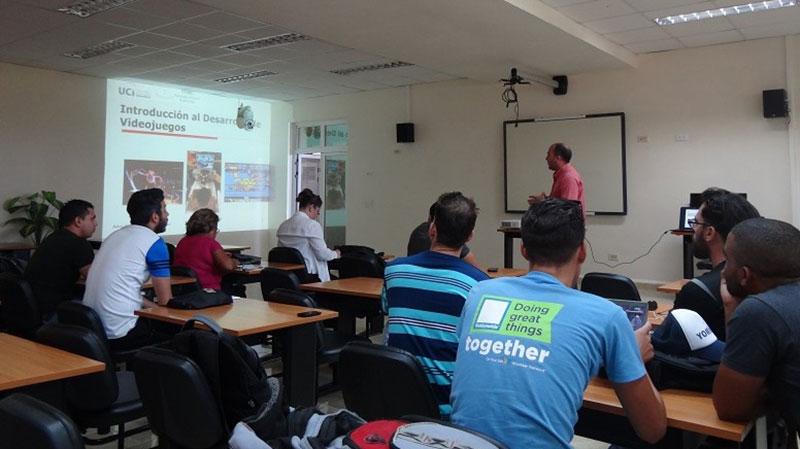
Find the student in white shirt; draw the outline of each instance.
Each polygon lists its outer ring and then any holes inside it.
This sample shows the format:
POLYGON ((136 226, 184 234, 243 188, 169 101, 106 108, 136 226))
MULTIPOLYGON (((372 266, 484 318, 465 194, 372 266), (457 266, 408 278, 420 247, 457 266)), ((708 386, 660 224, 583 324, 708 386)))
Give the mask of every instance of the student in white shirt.
POLYGON ((341 257, 340 251, 329 249, 324 240, 322 225, 315 220, 319 215, 322 204, 321 198, 309 189, 305 189, 298 195, 296 200, 299 204, 299 210, 291 217, 278 227, 277 234, 279 246, 295 248, 303 255, 308 272, 312 275, 317 275, 320 281, 330 281, 330 276, 326 262, 341 257))

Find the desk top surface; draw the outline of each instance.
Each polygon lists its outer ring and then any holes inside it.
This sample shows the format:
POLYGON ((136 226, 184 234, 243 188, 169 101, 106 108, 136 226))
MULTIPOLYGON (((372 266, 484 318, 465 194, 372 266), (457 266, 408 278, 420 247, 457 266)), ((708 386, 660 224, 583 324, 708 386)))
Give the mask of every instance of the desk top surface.
POLYGON ((25 242, 9 242, 5 243, 0 243, 0 251, 24 251, 31 250, 35 247, 31 243, 25 242))
POLYGON ((251 249, 251 246, 243 245, 227 245, 223 244, 221 245, 224 251, 238 252, 246 250, 251 249))
MULTIPOLYGON (((172 286, 181 285, 192 284, 196 282, 194 278, 186 276, 170 276, 170 282, 172 286)), ((148 280, 142 285, 141 289, 148 289, 153 288, 152 280, 148 280)), ((78 285, 85 285, 86 281, 85 279, 79 279, 77 282, 78 285)))
POLYGON ((325 320, 338 317, 338 313, 330 310, 308 308, 252 299, 238 299, 229 305, 219 306, 196 310, 185 310, 159 306, 135 311, 136 315, 148 318, 180 325, 197 315, 203 315, 214 319, 226 332, 236 336, 240 336, 264 333, 296 326, 325 320), (317 310, 321 314, 311 317, 298 317, 297 313, 310 310, 317 310))
POLYGON ((667 293, 671 293, 675 294, 679 292, 683 287, 686 284, 691 280, 688 279, 682 279, 674 281, 658 286, 656 291, 667 293))
POLYGON ((289 263, 277 262, 267 262, 260 265, 253 266, 246 269, 238 269, 234 271, 234 273, 252 275, 259 275, 264 268, 273 268, 286 271, 290 271, 301 270, 306 269, 304 264, 289 263))
POLYGON ((0 391, 102 371, 106 368, 104 363, 52 347, 37 343, 5 333, 0 333, 0 391))
MULTIPOLYGON (((709 435, 728 440, 741 442, 750 430, 751 423, 722 421, 717 416, 710 394, 704 393, 669 389, 660 392, 665 404, 667 418, 669 427, 690 431, 705 435, 709 435)), ((610 382, 605 379, 592 379, 584 394, 583 404, 586 408, 624 416, 623 410, 610 382)))
POLYGON ((379 299, 383 288, 383 278, 358 277, 352 278, 340 279, 328 281, 304 284, 300 285, 301 290, 343 295, 354 296, 373 299, 379 299))

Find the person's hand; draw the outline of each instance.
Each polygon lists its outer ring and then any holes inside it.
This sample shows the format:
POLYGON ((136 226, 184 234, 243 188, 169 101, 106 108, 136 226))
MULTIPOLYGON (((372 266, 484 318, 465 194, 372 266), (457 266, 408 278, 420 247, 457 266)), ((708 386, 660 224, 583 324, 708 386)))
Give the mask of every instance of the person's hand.
POLYGON ((531 205, 538 203, 546 199, 546 195, 545 192, 542 192, 536 195, 530 195, 528 198, 528 204, 531 205))
POLYGON ((646 363, 653 359, 654 355, 654 349, 652 344, 650 334, 651 336, 652 325, 648 322, 634 332, 639 349, 641 357, 644 363, 646 363))
POLYGON ((723 303, 724 315, 726 324, 730 319, 738 306, 742 301, 744 299, 733 295, 728 291, 726 280, 722 276, 720 284, 720 295, 722 299, 723 303))
POLYGON ((337 255, 337 258, 341 258, 341 250, 337 249, 333 251, 335 251, 337 255))

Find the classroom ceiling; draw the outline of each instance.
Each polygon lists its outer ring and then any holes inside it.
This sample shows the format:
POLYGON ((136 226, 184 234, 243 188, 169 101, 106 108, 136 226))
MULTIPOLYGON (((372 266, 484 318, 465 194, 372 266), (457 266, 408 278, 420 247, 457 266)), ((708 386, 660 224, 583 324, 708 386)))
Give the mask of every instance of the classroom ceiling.
POLYGON ((459 78, 493 81, 505 76, 513 65, 526 74, 549 76, 637 66, 637 54, 775 36, 800 33, 800 7, 663 27, 654 24, 653 17, 737 4, 743 0, 479 0, 335 0, 134 0, 84 19, 57 10, 74 3, 78 0, 0 0, 0 61, 106 78, 128 77, 282 100, 310 98, 459 78), (64 55, 110 41, 124 42, 129 47, 84 60, 64 55), (231 51, 226 45, 277 36, 292 37, 301 39, 246 51, 231 51), (215 80, 256 72, 269 72, 268 76, 224 84, 215 80), (388 69, 352 71, 360 67, 388 69))

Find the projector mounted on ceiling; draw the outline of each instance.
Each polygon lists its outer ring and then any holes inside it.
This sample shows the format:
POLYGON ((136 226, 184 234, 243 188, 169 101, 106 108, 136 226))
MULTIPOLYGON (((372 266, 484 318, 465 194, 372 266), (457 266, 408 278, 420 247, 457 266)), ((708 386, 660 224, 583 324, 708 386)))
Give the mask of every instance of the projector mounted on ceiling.
POLYGON ((249 131, 255 127, 255 123, 252 110, 250 106, 246 106, 241 104, 238 109, 237 113, 237 117, 236 121, 238 128, 243 129, 249 131))

